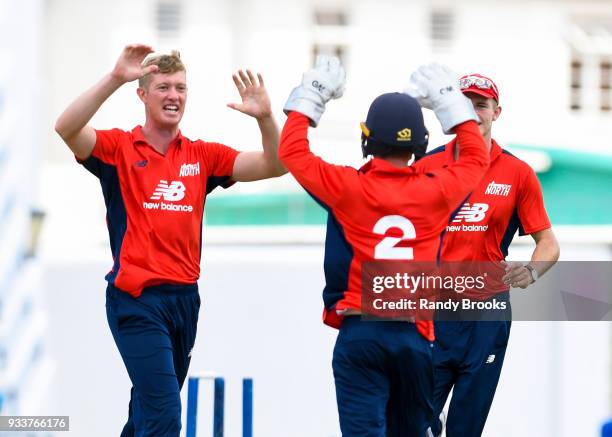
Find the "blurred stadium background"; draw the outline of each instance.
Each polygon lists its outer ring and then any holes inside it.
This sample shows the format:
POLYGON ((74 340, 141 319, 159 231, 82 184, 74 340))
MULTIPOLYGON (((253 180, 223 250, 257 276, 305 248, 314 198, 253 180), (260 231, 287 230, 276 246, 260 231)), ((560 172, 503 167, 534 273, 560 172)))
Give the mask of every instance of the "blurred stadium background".
MULTIPOLYGON (((403 89, 413 68, 433 60, 449 64, 459 73, 478 72, 491 76, 499 84, 502 113, 492 135, 535 168, 544 189, 546 205, 561 243, 563 260, 612 260, 612 2, 606 1, 465 0, 461 2, 414 0, 129 0, 85 1, 73 0, 0 0, 0 389, 0 414, 70 415, 71 435, 93 437, 117 435, 127 415, 129 381, 105 321, 103 276, 111 265, 101 193, 96 179, 79 167, 53 130, 54 120, 69 102, 111 69, 125 43, 151 43, 157 51, 179 48, 188 70, 189 102, 181 131, 189 137, 220 141, 246 151, 260 147, 256 123, 224 106, 237 99, 230 73, 247 66, 264 74, 279 123, 283 123, 282 103, 317 53, 336 53, 342 57, 349 77, 345 98, 331 104, 319 129, 312 133, 312 148, 330 161, 360 165, 358 122, 364 119, 370 101, 380 93, 403 89)), ((298 188, 289 175, 278 180, 239 185, 207 198, 201 289, 204 304, 191 370, 213 370, 227 377, 227 436, 240 435, 240 377, 254 376, 255 434, 268 437, 339 437, 330 360, 336 332, 320 324, 324 212, 298 188)), ((603 422, 611 415, 611 328, 608 323, 514 322, 505 368, 484 435, 490 437, 596 437, 603 422)), ((98 128, 131 128, 145 118, 131 83, 112 96, 91 123, 98 128)), ((510 258, 526 260, 533 246, 529 237, 515 239, 510 258)), ((446 142, 432 114, 426 114, 433 147, 446 142)), ((206 402, 200 404, 206 422, 206 402)))

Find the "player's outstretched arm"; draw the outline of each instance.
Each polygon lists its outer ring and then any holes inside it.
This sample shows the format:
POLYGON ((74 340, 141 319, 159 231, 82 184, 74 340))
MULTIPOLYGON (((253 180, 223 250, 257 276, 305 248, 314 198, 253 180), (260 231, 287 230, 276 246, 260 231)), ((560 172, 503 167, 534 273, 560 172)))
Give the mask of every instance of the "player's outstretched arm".
POLYGON ((308 192, 327 205, 332 207, 342 196, 346 185, 351 177, 357 177, 357 171, 348 167, 335 166, 314 155, 309 148, 308 133, 309 126, 316 127, 325 108, 325 104, 331 99, 341 97, 344 90, 345 74, 338 58, 326 56, 319 56, 314 67, 303 75, 302 84, 293 89, 284 107, 284 111, 289 115, 282 131, 279 152, 280 159, 293 176, 308 192))
POLYGON ((107 98, 125 83, 138 79, 149 73, 155 72, 158 67, 153 65, 145 68, 141 65, 145 57, 154 50, 148 45, 135 44, 126 46, 120 56, 113 70, 92 87, 80 96, 67 107, 57 120, 55 126, 56 131, 76 156, 80 159, 87 159, 91 154, 96 141, 96 134, 94 129, 87 124, 107 98))
POLYGON ((263 151, 243 152, 237 156, 233 168, 232 179, 236 181, 251 181, 280 176, 288 172, 278 159, 279 129, 272 113, 270 100, 262 76, 258 72, 257 77, 249 70, 244 71, 240 70, 232 77, 241 98, 241 103, 229 103, 228 107, 255 118, 258 123, 262 138, 263 151))
POLYGON ((316 128, 325 109, 326 103, 333 99, 337 99, 343 96, 346 79, 345 71, 340 62, 339 58, 325 55, 318 55, 313 68, 303 74, 302 84, 293 89, 284 107, 284 111, 287 115, 293 111, 298 112, 308 117, 310 121, 310 126, 316 128))
POLYGON ((444 65, 434 64, 422 66, 412 73, 409 87, 405 92, 418 100, 422 107, 433 110, 441 125, 445 134, 454 133, 455 127, 470 120, 481 122, 469 99, 462 94, 459 87, 458 75, 444 65))
POLYGON ((452 211, 480 181, 489 167, 489 154, 484 140, 477 124, 480 120, 474 109, 470 100, 461 93, 459 86, 458 76, 447 67, 435 64, 419 67, 411 76, 411 86, 406 92, 418 100, 421 106, 433 110, 445 133, 456 133, 458 142, 461 146, 458 160, 446 168, 432 172, 437 176, 448 205, 452 211))

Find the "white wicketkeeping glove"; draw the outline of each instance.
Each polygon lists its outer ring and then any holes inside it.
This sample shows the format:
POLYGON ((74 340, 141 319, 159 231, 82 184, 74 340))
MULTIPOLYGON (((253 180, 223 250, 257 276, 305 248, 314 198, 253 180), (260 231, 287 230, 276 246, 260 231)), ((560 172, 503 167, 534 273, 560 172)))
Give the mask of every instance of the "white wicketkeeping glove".
POLYGON ((477 115, 470 100, 461 92, 457 75, 447 67, 437 64, 422 66, 412 73, 409 88, 404 92, 418 100, 422 107, 433 110, 441 125, 445 134, 453 133, 454 127, 468 120, 473 120, 480 123, 480 119, 477 115))
POLYGON ((300 112, 310 118, 310 126, 316 127, 325 109, 325 105, 329 100, 339 98, 343 95, 346 75, 345 71, 337 57, 322 55, 318 55, 314 67, 302 75, 302 84, 293 89, 283 109, 286 114, 290 111, 300 112))

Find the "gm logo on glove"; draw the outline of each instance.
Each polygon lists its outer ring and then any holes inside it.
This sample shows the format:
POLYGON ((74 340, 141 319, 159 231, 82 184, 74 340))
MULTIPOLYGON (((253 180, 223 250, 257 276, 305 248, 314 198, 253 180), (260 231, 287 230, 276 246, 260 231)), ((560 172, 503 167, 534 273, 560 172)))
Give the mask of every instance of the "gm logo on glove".
POLYGON ((325 90, 325 86, 317 81, 318 80, 313 80, 315 81, 312 81, 311 85, 315 88, 320 92, 324 92, 322 91, 325 90))

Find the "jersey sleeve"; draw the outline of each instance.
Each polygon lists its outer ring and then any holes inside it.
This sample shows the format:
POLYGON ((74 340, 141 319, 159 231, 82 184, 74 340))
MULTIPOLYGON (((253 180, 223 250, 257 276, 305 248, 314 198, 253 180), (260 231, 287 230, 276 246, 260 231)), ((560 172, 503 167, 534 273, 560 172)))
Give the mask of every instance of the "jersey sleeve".
POLYGON ((458 159, 450 164, 441 168, 426 173, 438 180, 440 188, 450 210, 454 210, 478 184, 489 168, 490 158, 484 139, 481 134, 477 123, 473 121, 468 121, 456 127, 457 139, 460 145, 458 159))
POLYGON ((119 146, 121 137, 128 134, 120 129, 113 129, 109 130, 95 130, 96 134, 96 142, 90 156, 86 159, 82 160, 75 156, 76 161, 85 167, 92 174, 99 178, 101 177, 103 164, 116 165, 116 153, 119 146))
POLYGON ((533 169, 528 167, 522 180, 518 194, 517 203, 517 211, 521 226, 519 230, 520 235, 526 235, 550 228, 551 224, 544 205, 543 194, 539 181, 533 169))
POLYGON ((128 133, 119 129, 113 129, 109 130, 95 130, 96 134, 96 142, 92 152, 92 156, 100 160, 104 163, 112 165, 116 165, 117 157, 116 159, 117 153, 122 137, 129 135, 128 133))
POLYGON ((308 138, 309 119, 303 114, 296 112, 290 112, 282 131, 278 152, 280 160, 297 181, 303 187, 315 198, 331 208, 335 207, 342 198, 351 179, 359 177, 356 169, 349 167, 330 164, 318 157, 310 150, 308 138))
POLYGON ((202 143, 202 148, 208 173, 207 178, 206 192, 207 194, 219 186, 226 188, 231 186, 236 182, 231 179, 236 158, 240 152, 228 146, 218 143, 202 143))

